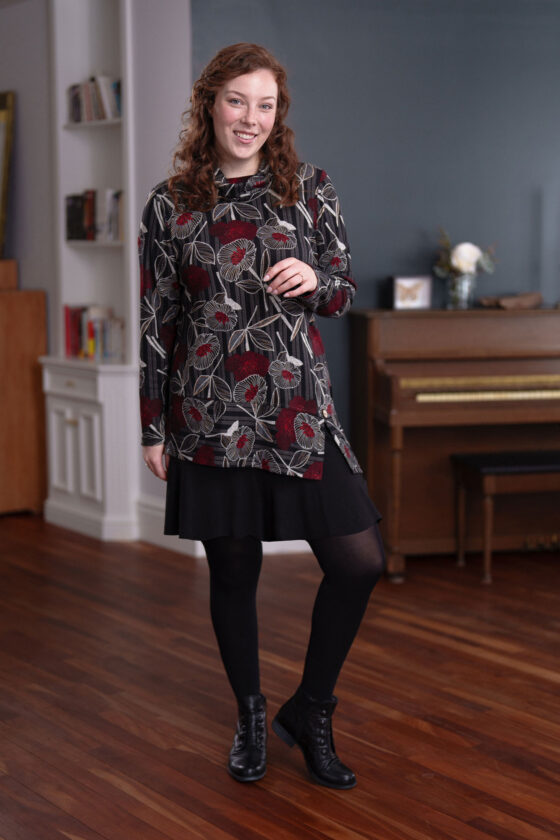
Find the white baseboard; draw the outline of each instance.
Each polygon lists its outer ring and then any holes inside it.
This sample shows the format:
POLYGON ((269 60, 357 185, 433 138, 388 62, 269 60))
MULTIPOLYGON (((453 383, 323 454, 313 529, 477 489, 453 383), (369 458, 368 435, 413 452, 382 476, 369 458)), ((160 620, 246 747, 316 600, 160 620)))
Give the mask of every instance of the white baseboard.
MULTIPOLYGON (((205 558, 205 553, 201 542, 187 539, 181 539, 176 536, 167 536, 163 534, 165 501, 160 497, 143 494, 138 502, 139 539, 152 544, 197 558, 205 558)), ((307 553, 311 551, 307 542, 303 540, 295 540, 291 541, 283 541, 263 542, 263 550, 264 554, 307 553)))
POLYGON ((109 517, 101 511, 97 512, 80 509, 74 509, 66 502, 59 503, 52 499, 47 499, 44 506, 44 517, 47 522, 99 539, 109 541, 113 540, 124 541, 135 540, 139 538, 136 520, 116 517, 109 517))

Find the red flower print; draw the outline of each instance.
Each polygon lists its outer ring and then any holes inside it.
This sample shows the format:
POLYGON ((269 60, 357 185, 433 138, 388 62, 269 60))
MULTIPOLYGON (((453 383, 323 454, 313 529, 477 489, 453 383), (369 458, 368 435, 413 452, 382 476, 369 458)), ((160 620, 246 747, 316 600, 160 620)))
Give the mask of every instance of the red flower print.
POLYGON ((325 351, 322 339, 318 328, 311 324, 308 329, 308 332, 311 339, 312 348, 315 355, 323 355, 325 351))
POLYGON ((174 212, 171 217, 170 223, 172 236, 180 239, 184 239, 191 234, 198 225, 202 219, 202 213, 191 211, 185 211, 178 213, 174 212))
POLYGON ((280 468, 273 454, 270 450, 259 450, 253 455, 252 464, 252 468, 259 468, 271 473, 280 473, 280 468))
POLYGON ((228 244, 242 238, 250 240, 254 239, 257 233, 257 226, 252 223, 239 220, 234 220, 230 222, 218 222, 214 224, 208 229, 211 236, 217 237, 222 245, 228 244))
POLYGON ((214 426, 213 420, 209 415, 205 405, 201 400, 189 397, 182 402, 182 411, 187 427, 193 432, 207 434, 211 432, 214 426))
POLYGON ((215 456, 213 448, 209 445, 202 445, 196 452, 193 458, 193 462, 199 464, 211 466, 215 466, 215 456))
POLYGON ((236 381, 239 382, 252 374, 258 374, 261 376, 266 376, 270 364, 269 360, 266 356, 250 351, 244 353, 235 355, 226 359, 225 366, 226 371, 233 373, 236 381))
POLYGON ((189 292, 193 295, 197 295, 198 294, 210 286, 210 278, 206 270, 198 266, 190 266, 182 271, 181 276, 189 292))
POLYGON ((288 408, 284 408, 279 413, 276 419, 276 441, 279 448, 283 450, 288 450, 293 442, 295 442, 296 436, 294 428, 294 421, 297 414, 295 410, 288 408))
POLYGON ((323 473, 323 462, 312 462, 303 474, 303 478, 321 480, 323 473))
POLYGON ((313 449, 317 450, 322 448, 321 444, 324 437, 321 432, 319 421, 314 417, 309 414, 303 412, 298 413, 294 421, 294 426, 296 438, 299 445, 304 449, 309 450, 313 449))
POLYGON ((149 426, 155 418, 158 418, 162 410, 163 404, 161 399, 153 399, 143 398, 141 401, 141 422, 143 427, 149 426))
POLYGON ((211 333, 202 333, 194 343, 189 353, 189 363, 193 365, 195 369, 200 370, 206 369, 212 365, 216 358, 220 349, 220 345, 217 337, 211 333))
POLYGON ((347 269, 347 258, 345 254, 337 245, 337 240, 333 240, 325 252, 321 256, 319 262, 319 266, 329 274, 339 273, 347 269))
POLYGON ((218 253, 217 257, 220 268, 220 272, 227 281, 236 281, 243 272, 252 267, 255 260, 256 250, 255 245, 246 238, 241 238, 223 246, 218 253))
POLYGON ((254 444, 255 434, 248 426, 243 426, 232 434, 231 441, 226 449, 226 456, 231 461, 241 460, 245 458, 250 454, 254 444))
POLYGON ((274 225, 267 224, 260 227, 257 232, 259 239, 268 247, 276 250, 281 249, 293 249, 296 245, 297 239, 289 227, 279 224, 274 225))
POLYGON ((253 374, 248 377, 240 381, 235 387, 233 394, 235 402, 240 405, 257 407, 261 405, 266 398, 267 388, 266 383, 263 377, 257 374, 253 374))
POLYGON ((283 389, 288 389, 296 387, 301 382, 301 374, 297 365, 289 361, 285 361, 275 360, 270 364, 269 373, 273 380, 275 385, 283 389))
POLYGON ((237 315, 232 307, 225 303, 218 303, 214 300, 207 303, 204 307, 203 312, 206 322, 207 328, 217 331, 231 331, 237 322, 237 315))

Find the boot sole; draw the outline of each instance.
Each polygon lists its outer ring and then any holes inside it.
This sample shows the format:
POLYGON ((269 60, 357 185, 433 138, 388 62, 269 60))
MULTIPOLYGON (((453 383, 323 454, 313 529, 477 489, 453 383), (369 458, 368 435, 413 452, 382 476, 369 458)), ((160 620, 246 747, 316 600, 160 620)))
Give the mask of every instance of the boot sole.
MULTIPOLYGON (((304 752, 300 747, 308 772, 312 780, 317 784, 334 789, 345 790, 350 789, 356 786, 358 780, 354 779, 350 784, 335 784, 319 779, 309 766, 304 752)), ((272 722, 271 727, 275 734, 291 748, 297 743, 295 739, 279 722, 276 718, 272 722)))
POLYGON ((235 774, 228 766, 228 772, 232 778, 239 782, 245 783, 249 783, 258 781, 264 777, 266 773, 266 767, 260 775, 257 775, 248 777, 242 776, 235 774))

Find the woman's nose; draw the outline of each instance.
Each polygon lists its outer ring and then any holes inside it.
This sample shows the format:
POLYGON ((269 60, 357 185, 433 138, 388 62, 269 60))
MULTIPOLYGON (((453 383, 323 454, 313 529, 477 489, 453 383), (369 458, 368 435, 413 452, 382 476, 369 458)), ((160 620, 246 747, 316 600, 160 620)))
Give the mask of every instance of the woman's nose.
POLYGON ((245 111, 243 118, 244 123, 253 124, 256 122, 256 107, 248 106, 245 111))

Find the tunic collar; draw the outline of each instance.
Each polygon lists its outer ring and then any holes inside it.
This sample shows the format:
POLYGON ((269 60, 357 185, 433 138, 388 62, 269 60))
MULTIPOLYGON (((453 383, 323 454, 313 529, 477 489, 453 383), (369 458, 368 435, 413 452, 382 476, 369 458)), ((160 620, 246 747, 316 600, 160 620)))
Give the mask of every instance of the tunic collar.
POLYGON ((272 183, 272 175, 268 163, 262 163, 256 174, 238 179, 227 179, 221 169, 217 168, 214 173, 214 179, 219 192, 220 199, 230 201, 249 200, 266 191, 272 183))

